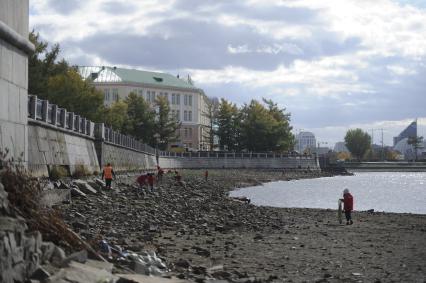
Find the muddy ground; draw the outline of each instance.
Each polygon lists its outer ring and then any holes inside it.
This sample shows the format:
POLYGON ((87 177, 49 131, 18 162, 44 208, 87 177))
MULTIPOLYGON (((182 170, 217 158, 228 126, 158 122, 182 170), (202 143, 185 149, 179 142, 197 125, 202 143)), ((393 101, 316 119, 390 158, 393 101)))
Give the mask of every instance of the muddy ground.
POLYGON ((113 190, 81 198, 74 198, 71 204, 63 205, 65 220, 84 238, 90 241, 97 238, 133 251, 154 249, 171 270, 169 274, 199 282, 214 278, 237 282, 269 281, 283 282, 426 282, 426 215, 354 212, 354 225, 347 226, 338 224, 335 210, 258 207, 230 199, 227 194, 231 189, 270 181, 320 177, 321 173, 301 171, 284 173, 258 170, 209 170, 209 180, 205 182, 202 170, 186 170, 181 172, 187 187, 175 184, 172 175, 166 174, 153 193, 137 196, 133 184, 136 177, 132 175, 120 176, 115 182, 113 190))

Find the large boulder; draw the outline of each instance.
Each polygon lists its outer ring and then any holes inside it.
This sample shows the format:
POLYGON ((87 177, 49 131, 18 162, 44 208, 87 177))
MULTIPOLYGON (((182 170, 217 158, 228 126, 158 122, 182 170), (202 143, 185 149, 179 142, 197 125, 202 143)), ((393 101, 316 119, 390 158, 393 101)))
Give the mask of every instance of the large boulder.
POLYGON ((81 180, 74 180, 73 183, 74 184, 84 193, 87 194, 97 194, 97 190, 94 189, 88 182, 81 180))

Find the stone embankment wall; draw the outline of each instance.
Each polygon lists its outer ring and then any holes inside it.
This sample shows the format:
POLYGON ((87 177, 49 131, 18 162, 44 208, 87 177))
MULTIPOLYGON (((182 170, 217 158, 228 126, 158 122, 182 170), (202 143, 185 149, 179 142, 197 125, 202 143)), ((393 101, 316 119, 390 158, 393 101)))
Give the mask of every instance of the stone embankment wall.
POLYGON ((49 128, 30 119, 28 129, 28 137, 29 141, 28 152, 29 159, 28 168, 32 175, 37 176, 48 176, 50 170, 55 166, 64 166, 68 170, 70 174, 74 174, 78 170, 82 168, 88 172, 92 173, 99 170, 99 165, 94 144, 94 139, 88 138, 69 132, 49 128))
POLYGON ((0 150, 4 151, 7 149, 11 158, 20 159, 25 163, 27 160, 27 106, 28 68, 28 61, 27 56, 34 50, 34 46, 28 41, 28 0, 2 0, 0 3, 0 150))
POLYGON ((145 153, 136 151, 131 149, 117 146, 106 142, 103 142, 99 144, 101 147, 100 153, 101 155, 100 159, 104 165, 110 163, 114 165, 114 171, 124 171, 147 170, 151 170, 155 169, 157 165, 156 158, 154 154, 145 153))
POLYGON ((268 157, 266 154, 262 155, 256 155, 249 157, 201 157, 195 156, 187 157, 169 157, 161 156, 159 159, 159 166, 163 168, 249 168, 268 169, 303 168, 318 169, 319 167, 315 158, 307 157, 296 157, 278 156, 268 157))
POLYGON ((397 171, 418 172, 426 172, 426 162, 349 162, 342 164, 346 169, 352 171, 397 171))
POLYGON ((128 136, 123 135, 108 128, 101 124, 96 124, 82 117, 50 103, 46 100, 39 99, 31 94, 28 101, 28 168, 33 176, 48 176, 51 169, 58 166, 64 167, 72 176, 78 169, 91 174, 100 170, 106 163, 111 163, 116 171, 123 171, 143 169, 147 170, 155 168, 157 164, 154 149, 128 136))

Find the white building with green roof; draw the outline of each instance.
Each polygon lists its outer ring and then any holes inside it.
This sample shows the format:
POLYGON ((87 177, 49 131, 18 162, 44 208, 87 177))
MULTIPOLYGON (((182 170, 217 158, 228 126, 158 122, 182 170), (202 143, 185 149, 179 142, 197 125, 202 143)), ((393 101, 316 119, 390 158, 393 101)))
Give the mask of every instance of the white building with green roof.
POLYGON ((182 122, 182 126, 179 130, 179 141, 169 147, 179 147, 191 150, 209 150, 208 142, 206 138, 209 124, 208 118, 203 114, 207 112, 207 97, 202 89, 196 87, 188 81, 166 73, 153 72, 113 67, 101 66, 82 66, 77 68, 83 79, 90 79, 93 85, 104 93, 104 103, 108 106, 120 99, 124 99, 132 92, 143 97, 148 102, 153 103, 157 95, 164 96, 168 99, 170 106, 172 115, 176 116, 178 120, 182 122))

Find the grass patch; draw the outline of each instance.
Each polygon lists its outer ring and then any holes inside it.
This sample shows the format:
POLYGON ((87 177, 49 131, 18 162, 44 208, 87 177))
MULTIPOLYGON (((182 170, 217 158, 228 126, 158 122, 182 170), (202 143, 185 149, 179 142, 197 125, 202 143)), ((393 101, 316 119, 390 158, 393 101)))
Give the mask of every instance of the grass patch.
POLYGON ((56 166, 56 165, 52 167, 51 168, 49 172, 49 178, 54 181, 58 180, 65 177, 69 176, 68 170, 63 166, 56 166))

